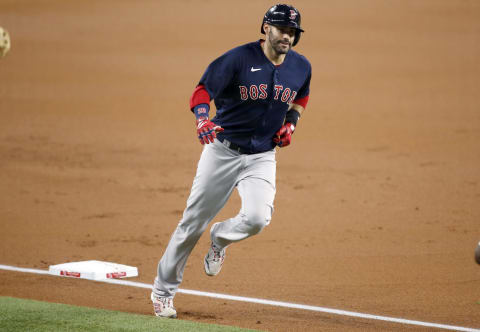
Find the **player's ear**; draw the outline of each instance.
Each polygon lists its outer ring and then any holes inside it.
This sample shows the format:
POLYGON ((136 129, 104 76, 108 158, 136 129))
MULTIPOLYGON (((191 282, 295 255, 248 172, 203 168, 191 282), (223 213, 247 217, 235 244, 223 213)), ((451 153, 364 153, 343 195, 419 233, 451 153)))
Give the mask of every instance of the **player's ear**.
POLYGON ((268 23, 264 23, 263 26, 263 28, 265 32, 265 34, 269 34, 268 33, 270 30, 270 25, 268 23))

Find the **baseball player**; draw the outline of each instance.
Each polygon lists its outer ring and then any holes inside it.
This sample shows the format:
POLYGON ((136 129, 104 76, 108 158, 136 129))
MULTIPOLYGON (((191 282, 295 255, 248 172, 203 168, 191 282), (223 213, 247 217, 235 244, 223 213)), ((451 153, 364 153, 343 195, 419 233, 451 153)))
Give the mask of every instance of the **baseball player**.
POLYGON ((173 298, 182 280, 187 259, 208 224, 224 206, 236 187, 241 198, 241 209, 235 217, 212 225, 210 230, 211 246, 203 261, 206 275, 214 276, 219 273, 224 262, 226 246, 259 233, 271 221, 275 191, 275 179, 276 171, 275 146, 284 147, 289 145, 300 116, 308 102, 311 73, 311 65, 305 57, 292 50, 299 41, 302 33, 300 12, 290 5, 279 4, 270 8, 264 16, 261 27, 261 33, 265 34, 265 39, 239 46, 225 53, 210 64, 201 78, 190 100, 190 107, 196 118, 198 140, 204 147, 183 216, 172 236, 160 261, 151 296, 156 316, 175 318, 176 314, 173 304, 173 298), (217 111, 211 121, 209 117, 210 102, 213 98, 217 111))

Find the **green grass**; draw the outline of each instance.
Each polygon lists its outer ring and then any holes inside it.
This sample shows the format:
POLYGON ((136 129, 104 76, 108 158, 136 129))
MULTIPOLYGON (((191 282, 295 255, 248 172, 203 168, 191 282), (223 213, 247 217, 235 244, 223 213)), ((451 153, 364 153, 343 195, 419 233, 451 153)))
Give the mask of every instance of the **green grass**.
POLYGON ((161 319, 156 317, 82 307, 6 297, 0 297, 0 331, 30 331, 34 332, 47 331, 59 331, 80 332, 87 331, 91 332, 108 331, 133 331, 137 332, 148 331, 202 331, 237 332, 254 331, 232 327, 197 323, 175 319, 161 319))

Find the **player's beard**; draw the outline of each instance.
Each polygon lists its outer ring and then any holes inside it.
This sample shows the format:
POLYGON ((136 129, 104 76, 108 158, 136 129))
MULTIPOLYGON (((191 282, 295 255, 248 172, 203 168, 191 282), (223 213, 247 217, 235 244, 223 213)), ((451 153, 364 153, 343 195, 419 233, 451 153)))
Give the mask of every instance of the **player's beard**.
POLYGON ((290 41, 285 39, 279 38, 275 38, 271 30, 269 33, 270 44, 271 44, 274 51, 278 54, 287 54, 291 47, 292 46, 290 41), (288 43, 288 46, 284 44, 282 43, 288 43))

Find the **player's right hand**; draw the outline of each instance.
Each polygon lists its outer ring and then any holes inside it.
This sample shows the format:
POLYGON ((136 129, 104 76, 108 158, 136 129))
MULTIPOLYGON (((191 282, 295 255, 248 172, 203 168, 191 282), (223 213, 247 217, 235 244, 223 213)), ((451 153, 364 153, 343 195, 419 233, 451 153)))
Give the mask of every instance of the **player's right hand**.
POLYGON ((197 133, 199 141, 202 145, 212 143, 214 142, 214 138, 216 138, 216 133, 224 131, 225 130, 221 127, 212 122, 207 118, 205 117, 201 117, 196 120, 197 126, 197 133))

